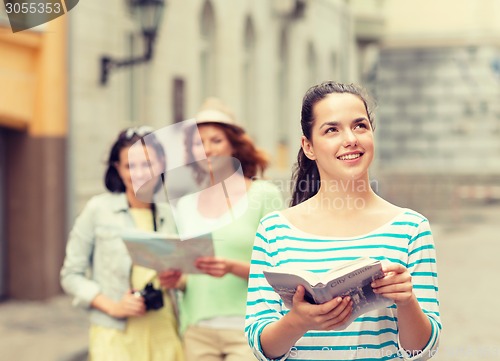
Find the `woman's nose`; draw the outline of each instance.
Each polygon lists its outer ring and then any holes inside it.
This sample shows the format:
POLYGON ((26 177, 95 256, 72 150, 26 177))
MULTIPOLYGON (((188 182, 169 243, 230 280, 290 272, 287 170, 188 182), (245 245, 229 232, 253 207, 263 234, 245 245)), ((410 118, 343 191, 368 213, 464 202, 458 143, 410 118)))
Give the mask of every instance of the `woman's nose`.
POLYGON ((357 138, 355 134, 351 131, 346 131, 344 134, 344 142, 343 146, 346 147, 353 146, 357 145, 357 138))
POLYGON ((205 142, 204 144, 203 142, 203 146, 206 156, 209 157, 212 155, 213 150, 209 142, 205 142))
POLYGON ((149 164, 147 165, 143 165, 135 168, 134 173, 135 178, 140 179, 150 178, 152 174, 152 170, 150 165, 149 164))

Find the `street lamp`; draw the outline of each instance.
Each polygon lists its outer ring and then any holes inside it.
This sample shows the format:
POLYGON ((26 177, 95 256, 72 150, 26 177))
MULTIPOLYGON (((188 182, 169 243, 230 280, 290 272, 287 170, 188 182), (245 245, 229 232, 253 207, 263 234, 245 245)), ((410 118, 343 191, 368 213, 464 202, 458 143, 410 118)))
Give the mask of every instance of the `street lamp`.
POLYGON ((100 81, 101 85, 106 85, 110 71, 115 68, 130 66, 152 60, 154 42, 162 16, 165 4, 165 0, 131 0, 130 3, 134 12, 137 12, 141 26, 142 34, 144 38, 146 49, 144 54, 138 57, 120 60, 115 60, 108 56, 101 56, 101 72, 100 81))

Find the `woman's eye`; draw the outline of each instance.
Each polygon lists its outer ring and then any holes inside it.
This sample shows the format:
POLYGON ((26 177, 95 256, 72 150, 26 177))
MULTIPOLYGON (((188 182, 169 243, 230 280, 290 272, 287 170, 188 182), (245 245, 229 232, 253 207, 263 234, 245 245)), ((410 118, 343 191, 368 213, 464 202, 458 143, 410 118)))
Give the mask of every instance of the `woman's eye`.
POLYGON ((336 132, 337 130, 337 128, 333 127, 329 127, 331 128, 326 129, 325 134, 328 133, 336 132))

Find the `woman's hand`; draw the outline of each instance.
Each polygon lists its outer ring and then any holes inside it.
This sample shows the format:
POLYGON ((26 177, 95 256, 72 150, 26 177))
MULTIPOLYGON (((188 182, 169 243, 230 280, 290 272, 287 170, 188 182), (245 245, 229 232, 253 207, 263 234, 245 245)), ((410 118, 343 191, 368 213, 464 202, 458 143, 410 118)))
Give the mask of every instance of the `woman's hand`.
POLYGON ((233 265, 232 261, 223 258, 215 257, 200 257, 195 261, 195 266, 202 272, 215 277, 223 277, 228 273, 232 272, 233 265))
POLYGON ((143 297, 136 294, 131 290, 130 290, 124 294, 122 298, 119 302, 115 302, 108 312, 112 317, 118 318, 122 318, 136 316, 141 316, 145 314, 146 310, 144 301, 143 297))
POLYGON ((267 357, 272 358, 278 358, 288 352, 305 333, 310 330, 334 330, 345 324, 352 313, 352 307, 353 303, 349 297, 337 297, 327 302, 320 305, 311 304, 304 300, 305 290, 303 286, 299 285, 293 297, 293 302, 292 309, 278 321, 269 323, 262 331, 260 338, 262 350, 267 357))
POLYGON ((310 330, 333 330, 344 324, 352 313, 352 307, 353 303, 349 297, 337 297, 327 302, 320 305, 311 304, 305 300, 304 301, 305 290, 303 286, 299 285, 293 297, 293 306, 289 316, 294 319, 293 323, 295 323, 301 330, 304 333, 310 330))
POLYGON ((373 291, 376 293, 393 300, 398 307, 406 304, 414 299, 412 280, 410 273, 404 266, 396 263, 390 263, 382 266, 382 269, 385 275, 383 278, 376 280, 372 282, 373 291))
POLYGON ((159 280, 162 287, 167 289, 174 288, 181 288, 180 286, 182 274, 182 271, 178 270, 170 269, 158 273, 159 280))

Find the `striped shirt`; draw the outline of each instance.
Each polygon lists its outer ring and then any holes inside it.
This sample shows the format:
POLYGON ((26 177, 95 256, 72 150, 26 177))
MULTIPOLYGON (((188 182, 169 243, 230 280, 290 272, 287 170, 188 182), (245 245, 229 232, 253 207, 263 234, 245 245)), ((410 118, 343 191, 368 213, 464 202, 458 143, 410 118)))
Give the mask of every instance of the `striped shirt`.
POLYGON ((262 219, 258 228, 254 244, 249 280, 245 331, 250 345, 259 360, 270 360, 263 354, 260 344, 260 336, 265 326, 278 320, 289 311, 278 296, 267 282, 262 271, 268 267, 284 265, 319 273, 328 271, 340 263, 362 257, 369 257, 386 262, 398 263, 406 267, 412 276, 413 290, 422 309, 429 319, 432 327, 432 334, 426 346, 420 354, 409 357, 399 345, 398 334, 397 309, 395 305, 365 313, 344 329, 340 331, 308 331, 281 360, 358 360, 373 361, 394 359, 425 360, 436 354, 441 327, 439 308, 435 248, 428 220, 420 214, 409 209, 405 209, 390 221, 367 234, 355 237, 332 238, 314 235, 297 229, 279 212, 273 212, 262 219))

